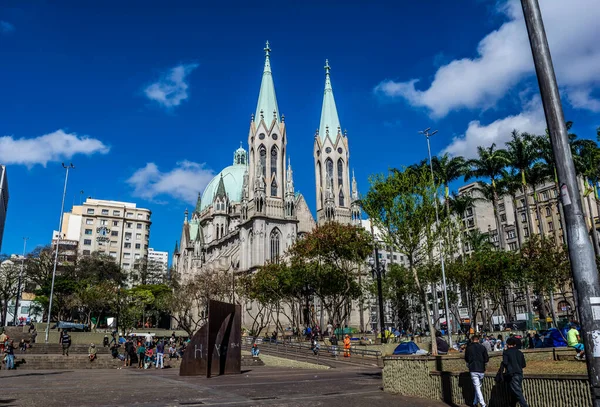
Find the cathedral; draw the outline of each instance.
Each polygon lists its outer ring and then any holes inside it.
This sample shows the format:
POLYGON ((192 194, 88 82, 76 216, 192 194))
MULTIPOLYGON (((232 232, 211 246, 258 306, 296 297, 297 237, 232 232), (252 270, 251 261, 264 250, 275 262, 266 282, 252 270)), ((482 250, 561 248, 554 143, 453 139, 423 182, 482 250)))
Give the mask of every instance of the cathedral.
POLYGON ((342 132, 332 89, 329 63, 325 63, 325 83, 320 122, 314 138, 314 154, 317 223, 301 193, 295 192, 291 162, 286 157, 287 138, 285 116, 280 114, 272 75, 269 45, 267 41, 263 74, 255 113, 251 117, 246 150, 241 146, 233 153, 233 163, 214 177, 199 196, 194 210, 190 215, 186 209, 180 241, 173 252, 173 267, 184 280, 197 273, 214 271, 251 272, 269 262, 276 262, 296 240, 319 224, 330 221, 361 225, 361 218, 356 181, 349 173, 349 147, 346 132, 342 132))

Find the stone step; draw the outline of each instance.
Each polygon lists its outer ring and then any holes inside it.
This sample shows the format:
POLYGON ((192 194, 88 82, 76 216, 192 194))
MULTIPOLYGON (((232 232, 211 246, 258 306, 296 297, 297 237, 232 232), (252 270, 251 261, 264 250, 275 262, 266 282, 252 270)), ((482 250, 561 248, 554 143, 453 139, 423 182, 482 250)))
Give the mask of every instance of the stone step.
MULTIPOLYGON (((93 369, 115 369, 124 367, 124 362, 118 359, 115 359, 108 355, 98 355, 97 359, 90 363, 88 356, 76 354, 67 356, 59 355, 27 355, 15 354, 15 363, 17 370, 64 370, 93 369)), ((173 368, 179 369, 180 361, 165 358, 164 365, 173 368)))
MULTIPOLYGON (((27 349, 26 353, 33 354, 58 354, 62 355, 62 345, 56 344, 34 343, 31 348, 27 349)), ((88 354, 89 345, 80 345, 72 344, 69 348, 69 354, 88 354)), ((96 346, 97 352, 99 354, 110 354, 110 350, 108 347, 96 346)), ((123 348, 121 346, 121 353, 123 348)))

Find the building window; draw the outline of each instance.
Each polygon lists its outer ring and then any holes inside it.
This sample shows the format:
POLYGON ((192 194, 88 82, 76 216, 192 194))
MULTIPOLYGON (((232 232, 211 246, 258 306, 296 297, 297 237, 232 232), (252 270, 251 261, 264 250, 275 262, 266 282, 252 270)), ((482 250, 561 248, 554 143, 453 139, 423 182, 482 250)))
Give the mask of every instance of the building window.
POLYGON ((521 213, 521 220, 522 222, 526 222, 526 215, 525 213, 521 213))
POLYGON ((123 258, 128 259, 132 258, 131 257, 131 254, 129 253, 123 253, 123 258))
POLYGON ((553 222, 551 221, 549 222, 548 223, 548 227, 549 231, 553 231, 554 230, 553 227, 553 222))
POLYGON ((548 191, 544 191, 543 190, 542 195, 543 200, 549 200, 547 199, 549 198, 548 191))
POLYGON ((111 231, 111 236, 118 236, 118 231, 111 231))
POLYGON ((270 241, 271 255, 270 259, 272 263, 277 263, 279 262, 280 250, 280 234, 278 229, 274 229, 271 233, 270 237, 270 241))
POLYGON ((120 216, 120 211, 118 210, 113 210, 113 216, 120 216))
POLYGON ((499 211, 504 211, 505 209, 505 205, 504 203, 500 203, 498 206, 499 211))
POLYGON ((100 225, 102 226, 106 226, 108 225, 108 221, 104 219, 100 220, 100 225))
POLYGON ((87 214, 93 215, 95 211, 93 210, 95 209, 89 208, 87 210, 87 214))
POLYGON ((101 212, 102 215, 107 215, 109 214, 109 210, 107 209, 102 209, 101 212))
POLYGON ((124 248, 131 248, 131 243, 127 242, 125 243, 124 244, 124 248))
POLYGON ((546 216, 551 216, 551 209, 550 207, 546 207, 546 216))
POLYGON ((111 241, 110 244, 111 247, 116 247, 117 245, 117 241, 111 241))
POLYGON ((84 234, 87 235, 91 235, 93 234, 93 230, 91 229, 85 229, 85 230, 84 234))
POLYGON ((143 214, 142 213, 138 213, 137 215, 137 219, 143 219, 143 214))
POLYGON ((326 169, 326 177, 327 177, 326 181, 326 186, 331 185, 333 189, 333 162, 332 160, 328 158, 325 163, 326 169), (327 184, 327 183, 329 183, 331 184, 327 184))
POLYGON ((512 239, 515 238, 515 231, 513 230, 511 230, 507 232, 507 235, 508 239, 512 239))
POLYGON ((91 239, 84 239, 84 245, 88 246, 91 245, 92 242, 91 239))
POLYGON ((141 244, 140 243, 136 243, 135 245, 135 249, 140 249, 141 248, 141 244))
POLYGON ((466 213, 468 217, 472 216, 473 214, 473 209, 474 208, 471 207, 467 208, 466 213))
POLYGON ((338 188, 343 188, 344 170, 344 163, 342 159, 340 157, 337 162, 337 172, 338 184, 338 188))
POLYGON ((397 256, 395 253, 393 256, 393 260, 397 260, 397 256))
POLYGON ((149 240, 149 236, 147 233, 145 236, 145 240, 148 241, 149 240))
POLYGON ((520 199, 520 201, 521 207, 525 207, 525 199, 520 199))
POLYGON ((148 224, 147 224, 145 229, 148 230, 150 229, 150 225, 148 224))
POLYGON ((125 234, 125 238, 128 240, 132 238, 132 233, 130 232, 126 232, 125 234))
POLYGON ((118 226, 119 224, 119 222, 117 221, 113 221, 113 226, 118 226))
POLYGON ((86 225, 93 225, 94 221, 93 219, 86 219, 86 225))
POLYGON ((116 251, 110 251, 109 255, 114 258, 118 257, 117 256, 117 255, 116 251))
POLYGON ((126 225, 127 228, 132 228, 132 224, 133 225, 131 222, 127 222, 126 225))
POLYGON ((90 255, 90 250, 83 250, 82 253, 84 255, 90 255))
POLYGON ((277 196, 277 168, 278 154, 277 147, 273 146, 271 150, 270 172, 271 180, 271 196, 277 196))
POLYGON ((138 259, 140 259, 141 255, 139 253, 135 253, 137 254, 134 254, 134 258, 137 260, 138 259))
POLYGON ((142 224, 141 223, 137 223, 136 226, 137 229, 142 229, 142 224))
POLYGON ((263 174, 262 174, 265 179, 266 179, 266 149, 262 144, 259 148, 259 158, 262 169, 263 174))
POLYGON ((130 267, 130 263, 123 263, 123 268, 127 269, 128 268, 130 267))
POLYGON ((141 235, 142 234, 138 233, 136 235, 136 240, 141 240, 141 235))
POLYGON ((511 242, 513 243, 509 243, 509 249, 512 251, 516 251, 517 247, 517 246, 516 242, 511 242))
POLYGON ((500 218, 501 220, 501 222, 506 222, 507 218, 506 220, 506 214, 501 214, 500 218))
POLYGON ((146 215, 146 219, 149 220, 150 220, 150 215, 146 215))
POLYGON ((344 195, 342 191, 343 190, 340 190, 339 195, 339 206, 341 207, 345 206, 345 202, 344 195))
POLYGON ((529 232, 528 228, 524 228, 524 237, 528 237, 529 236, 529 232))
POLYGON ((474 227, 474 220, 475 219, 471 218, 469 220, 468 218, 467 224, 469 228, 474 227))
POLYGON ((126 215, 127 218, 129 218, 133 217, 133 213, 131 212, 127 212, 126 215))

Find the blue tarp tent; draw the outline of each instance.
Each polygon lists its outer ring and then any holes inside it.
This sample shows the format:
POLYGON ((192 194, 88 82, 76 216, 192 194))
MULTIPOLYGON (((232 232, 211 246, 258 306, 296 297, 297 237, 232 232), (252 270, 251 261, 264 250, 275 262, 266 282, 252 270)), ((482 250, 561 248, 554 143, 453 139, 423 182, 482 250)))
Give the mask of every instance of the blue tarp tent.
POLYGON ((393 353, 395 355, 406 355, 415 354, 418 350, 419 352, 419 348, 414 342, 410 341, 411 342, 404 342, 399 344, 396 348, 393 353))
POLYGON ((544 337, 544 347, 566 347, 567 345, 564 338, 559 330, 555 328, 550 328, 546 333, 544 337))

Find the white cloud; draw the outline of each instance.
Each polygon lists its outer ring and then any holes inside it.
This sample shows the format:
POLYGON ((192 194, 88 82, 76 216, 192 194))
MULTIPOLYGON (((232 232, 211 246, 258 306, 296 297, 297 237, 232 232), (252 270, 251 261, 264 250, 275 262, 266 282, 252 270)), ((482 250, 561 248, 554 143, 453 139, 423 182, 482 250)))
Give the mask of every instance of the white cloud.
POLYGON ((470 122, 466 131, 463 135, 454 138, 450 144, 443 151, 455 156, 463 156, 466 158, 475 158, 477 155, 477 146, 489 146, 494 142, 499 148, 503 148, 505 143, 511 139, 511 132, 516 129, 520 132, 526 132, 536 134, 542 134, 546 128, 546 124, 543 110, 540 98, 536 96, 533 101, 529 102, 521 113, 503 118, 486 125, 482 125, 479 120, 475 120, 470 122))
MULTIPOLYGON (((432 82, 426 90, 416 89, 419 79, 404 81, 385 80, 375 87, 375 92, 386 97, 406 99, 411 106, 427 108, 433 117, 443 117, 453 110, 464 109, 488 109, 524 78, 534 73, 533 60, 519 0, 506 0, 496 10, 506 15, 507 21, 480 41, 475 57, 455 60, 440 67, 437 71, 432 82)), ((600 16, 600 9, 594 0, 544 0, 540 5, 559 83, 574 107, 595 110, 600 101, 589 98, 591 90, 600 85, 600 16), (582 94, 589 96, 585 103, 579 103, 582 94)))
POLYGON ((180 105, 182 101, 186 100, 189 96, 187 90, 189 86, 186 80, 186 76, 190 74, 199 64, 186 64, 179 65, 171 69, 160 78, 157 82, 153 83, 145 88, 144 92, 147 98, 166 108, 172 108, 180 105))
POLYGON ((192 204, 196 202, 198 192, 204 189, 214 176, 213 171, 206 168, 205 164, 201 164, 188 161, 182 161, 177 163, 175 168, 168 172, 161 172, 155 163, 147 163, 145 167, 138 169, 126 182, 134 187, 134 195, 145 199, 152 200, 161 195, 167 195, 184 201, 192 204))
POLYGON ((0 137, 0 161, 4 164, 18 164, 25 165, 29 167, 39 164, 45 167, 48 162, 53 161, 59 161, 69 159, 77 154, 91 155, 97 153, 106 154, 111 149, 99 140, 85 136, 79 136, 74 133, 65 133, 62 129, 57 131, 34 138, 28 139, 22 138, 17 140, 12 136, 6 136, 0 137))
POLYGON ((15 26, 12 24, 8 22, 4 21, 0 21, 0 32, 7 33, 9 33, 15 31, 15 26))

